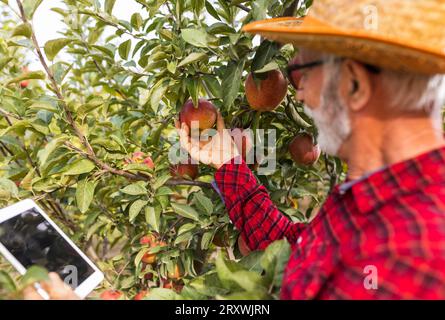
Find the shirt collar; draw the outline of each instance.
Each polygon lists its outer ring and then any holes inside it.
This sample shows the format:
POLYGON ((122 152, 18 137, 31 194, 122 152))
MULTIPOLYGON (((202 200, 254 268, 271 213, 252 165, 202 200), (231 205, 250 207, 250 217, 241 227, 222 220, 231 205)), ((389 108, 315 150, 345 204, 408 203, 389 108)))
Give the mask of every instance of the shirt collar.
POLYGON ((361 177, 357 179, 351 180, 347 178, 345 183, 344 183, 339 186, 339 190, 340 194, 344 194, 354 186, 360 182, 365 180, 372 175, 380 171, 383 171, 388 166, 385 166, 378 169, 367 173, 361 177))
POLYGON ((421 190, 428 185, 445 181, 445 146, 422 154, 408 160, 384 167, 368 174, 356 180, 348 181, 337 188, 337 191, 342 194, 352 193, 355 202, 360 212, 364 214, 373 210, 392 199, 403 194, 421 190))

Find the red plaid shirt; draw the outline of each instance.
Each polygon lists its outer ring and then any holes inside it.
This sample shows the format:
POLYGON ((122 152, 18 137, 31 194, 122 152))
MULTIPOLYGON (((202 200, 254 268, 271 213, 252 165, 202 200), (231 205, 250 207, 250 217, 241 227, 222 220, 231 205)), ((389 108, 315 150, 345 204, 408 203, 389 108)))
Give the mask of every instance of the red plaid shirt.
POLYGON ((264 249, 273 241, 286 237, 293 249, 283 278, 281 299, 445 299, 445 147, 386 168, 346 186, 336 186, 313 221, 309 224, 293 223, 276 208, 264 187, 260 185, 246 164, 226 164, 216 172, 215 181, 225 202, 231 219, 248 245, 253 250, 264 249))

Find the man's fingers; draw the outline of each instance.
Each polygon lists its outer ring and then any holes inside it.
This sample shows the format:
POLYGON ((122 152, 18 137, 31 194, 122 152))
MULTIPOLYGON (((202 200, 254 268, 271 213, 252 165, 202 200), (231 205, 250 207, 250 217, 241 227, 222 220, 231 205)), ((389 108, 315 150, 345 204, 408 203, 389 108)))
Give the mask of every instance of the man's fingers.
POLYGON ((180 141, 181 147, 185 150, 190 153, 191 149, 191 144, 189 135, 187 129, 188 129, 187 125, 183 123, 180 130, 179 131, 180 141))
POLYGON ((51 299, 58 300, 75 300, 80 299, 74 292, 70 286, 64 282, 62 280, 57 273, 53 272, 49 274, 49 280, 41 283, 42 287, 49 295, 51 299))
POLYGON ((23 290, 23 296, 25 300, 43 300, 43 298, 37 291, 33 285, 32 285, 30 286, 29 286, 23 290))
POLYGON ((50 272, 52 273, 49 273, 49 277, 52 283, 58 286, 64 286, 66 285, 62 280, 58 274, 54 272, 50 272))
POLYGON ((221 113, 220 112, 219 110, 217 113, 217 130, 220 132, 222 132, 225 128, 224 118, 223 118, 221 113))
POLYGON ((65 287, 65 285, 58 275, 53 273, 49 273, 49 278, 48 280, 41 283, 42 288, 51 296, 56 292, 64 291, 63 290, 65 287))

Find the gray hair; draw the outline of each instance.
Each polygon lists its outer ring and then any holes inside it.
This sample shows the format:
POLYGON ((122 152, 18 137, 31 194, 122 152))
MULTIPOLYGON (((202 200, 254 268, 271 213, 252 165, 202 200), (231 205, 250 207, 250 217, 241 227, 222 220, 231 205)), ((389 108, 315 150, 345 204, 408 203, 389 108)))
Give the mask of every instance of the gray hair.
MULTIPOLYGON (((436 125, 441 126, 441 114, 442 108, 445 104, 445 75, 427 75, 405 72, 401 72, 382 69, 380 76, 385 89, 388 94, 388 102, 390 107, 395 108, 409 112, 416 112, 423 111, 431 116, 434 120, 436 125), (440 123, 435 122, 440 120, 440 123)), ((333 65, 341 65, 338 57, 331 55, 324 55, 323 60, 327 61, 326 71, 331 71, 333 65)))

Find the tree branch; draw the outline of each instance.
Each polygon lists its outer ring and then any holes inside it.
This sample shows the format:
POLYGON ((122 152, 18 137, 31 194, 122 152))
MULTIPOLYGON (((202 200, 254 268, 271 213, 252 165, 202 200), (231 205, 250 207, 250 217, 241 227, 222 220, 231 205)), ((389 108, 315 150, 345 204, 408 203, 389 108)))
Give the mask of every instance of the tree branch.
POLYGON ((283 17, 291 17, 295 16, 295 14, 298 8, 298 4, 300 3, 300 0, 296 0, 287 8, 286 8, 282 16, 283 17))
POLYGON ((212 188, 212 185, 209 183, 199 181, 195 181, 182 179, 174 179, 167 181, 165 185, 170 186, 197 186, 205 188, 212 188))
POLYGON ((227 0, 230 4, 235 6, 244 11, 248 13, 251 11, 249 8, 241 4, 233 4, 231 0, 227 0))

